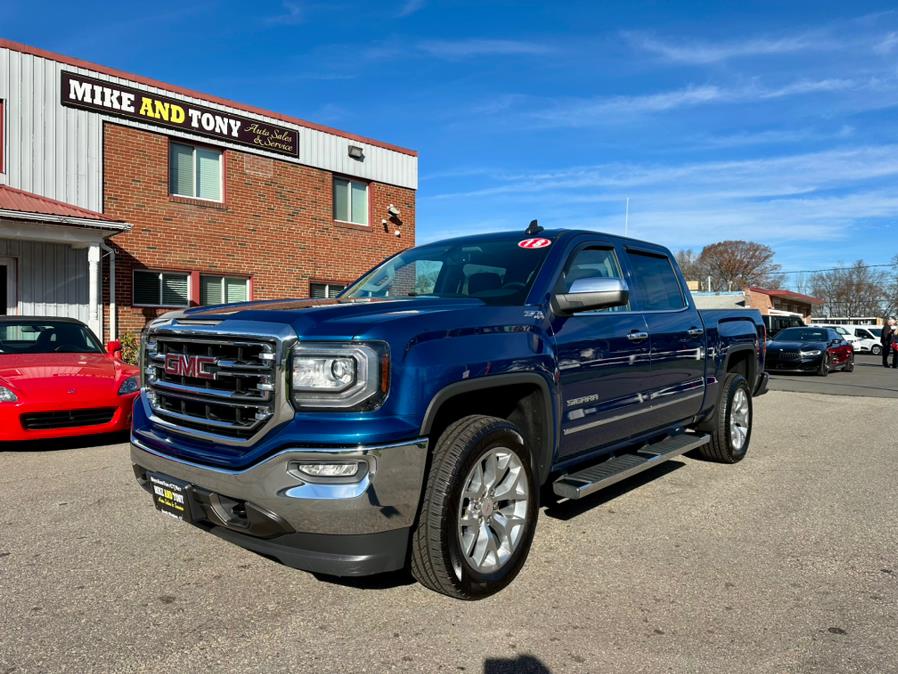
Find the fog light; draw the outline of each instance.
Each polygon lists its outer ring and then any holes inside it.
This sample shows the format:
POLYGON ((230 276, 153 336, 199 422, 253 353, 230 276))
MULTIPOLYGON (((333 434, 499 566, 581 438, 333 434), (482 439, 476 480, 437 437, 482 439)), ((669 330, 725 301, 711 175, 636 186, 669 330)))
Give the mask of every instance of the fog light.
POLYGON ((298 471, 308 476, 318 478, 347 478, 355 476, 359 471, 359 463, 356 462, 352 463, 302 463, 295 465, 298 471))

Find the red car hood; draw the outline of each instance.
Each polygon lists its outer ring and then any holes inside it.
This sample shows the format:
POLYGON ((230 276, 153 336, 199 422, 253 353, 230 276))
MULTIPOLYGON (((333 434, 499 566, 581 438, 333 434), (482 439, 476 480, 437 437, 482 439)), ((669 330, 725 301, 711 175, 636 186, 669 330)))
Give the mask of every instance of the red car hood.
POLYGON ((123 378, 137 373, 137 368, 115 361, 106 354, 54 354, 0 355, 0 384, 9 386, 25 401, 43 401, 73 398, 82 403, 86 398, 115 396, 123 378))

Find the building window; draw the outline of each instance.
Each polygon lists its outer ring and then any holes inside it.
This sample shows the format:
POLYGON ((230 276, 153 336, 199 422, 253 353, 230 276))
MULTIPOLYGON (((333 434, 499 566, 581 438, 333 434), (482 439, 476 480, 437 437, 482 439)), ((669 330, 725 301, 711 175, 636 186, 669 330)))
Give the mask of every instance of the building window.
POLYGON ((207 275, 200 275, 200 305, 214 305, 249 301, 249 279, 244 277, 231 277, 207 275))
POLYGON ((170 193, 173 195, 222 202, 222 152, 214 149, 170 142, 170 193))
POLYGON ((340 178, 334 178, 334 219, 340 221, 363 225, 368 225, 368 183, 340 178))
POLYGON ((184 307, 189 306, 189 274, 180 272, 163 272, 140 270, 134 270, 132 304, 136 306, 167 307, 184 307))
POLYGON ((347 287, 346 284, 324 283, 310 283, 310 296, 315 299, 330 298, 335 297, 347 287))

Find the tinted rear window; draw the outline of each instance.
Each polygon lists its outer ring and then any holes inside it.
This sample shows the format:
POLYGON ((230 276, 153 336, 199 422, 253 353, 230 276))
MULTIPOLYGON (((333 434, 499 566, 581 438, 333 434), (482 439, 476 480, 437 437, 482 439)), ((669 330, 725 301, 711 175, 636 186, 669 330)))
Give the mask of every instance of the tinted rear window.
POLYGON ((636 288, 639 301, 639 309, 645 311, 672 310, 682 309, 686 305, 679 281, 669 259, 665 256, 633 251, 629 251, 628 256, 630 260, 633 279, 636 288))

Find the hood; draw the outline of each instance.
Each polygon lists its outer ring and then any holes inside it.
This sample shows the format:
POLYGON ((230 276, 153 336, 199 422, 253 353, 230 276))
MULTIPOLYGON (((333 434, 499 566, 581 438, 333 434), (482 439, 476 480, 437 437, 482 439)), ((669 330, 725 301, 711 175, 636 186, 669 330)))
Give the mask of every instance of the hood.
POLYGON ((137 373, 137 368, 115 361, 106 354, 72 354, 52 353, 48 354, 0 354, 0 382, 10 386, 21 398, 32 401, 57 400, 76 396, 80 399, 86 397, 116 395, 122 379, 137 373))
MULTIPOLYGON (((321 300, 307 299, 290 299, 196 308, 165 316, 180 321, 247 321, 289 324, 299 335, 321 339, 347 339, 367 334, 374 329, 399 322, 418 321, 440 315, 455 316, 455 322, 474 311, 488 307, 482 300, 470 298, 447 299, 430 297, 426 298, 347 300, 338 298, 321 300)), ((469 320, 475 321, 481 318, 472 316, 469 320)))

